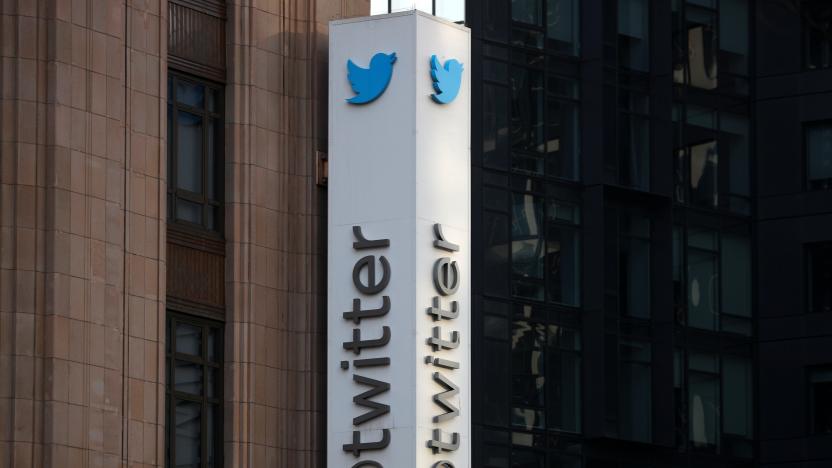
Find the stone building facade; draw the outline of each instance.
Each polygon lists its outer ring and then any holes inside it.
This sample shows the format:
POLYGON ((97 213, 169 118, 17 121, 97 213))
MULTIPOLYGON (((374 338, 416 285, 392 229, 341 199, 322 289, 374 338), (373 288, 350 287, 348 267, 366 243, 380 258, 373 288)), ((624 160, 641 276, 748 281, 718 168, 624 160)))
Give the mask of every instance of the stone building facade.
POLYGON ((167 459, 204 466, 301 467, 323 466, 324 394, 324 294, 322 154, 326 152, 326 49, 328 20, 369 14, 369 0, 5 0, 0 3, 0 88, 2 92, 0 167, 0 467, 165 467, 167 459), (197 123, 171 123, 171 115, 190 115, 172 101, 177 88, 184 103, 197 88, 213 93, 197 123), (182 167, 203 160, 200 191, 189 185, 182 167), (198 219, 173 204, 181 195, 184 206, 201 191, 198 219), (200 131, 205 145, 194 160, 187 138, 200 131), (181 353, 195 335, 202 352, 192 359, 181 353), (170 327, 181 324, 202 331, 193 336, 170 327), (184 388, 183 409, 170 403, 184 388), (171 169, 180 174, 180 183, 171 185, 171 169), (172 160, 175 154, 191 154, 185 162, 172 160), (188 392, 203 395, 189 404, 188 392), (172 453, 181 441, 188 450, 172 453), (194 367, 179 375, 180 364, 194 367), (216 356, 205 340, 218 345, 216 356))

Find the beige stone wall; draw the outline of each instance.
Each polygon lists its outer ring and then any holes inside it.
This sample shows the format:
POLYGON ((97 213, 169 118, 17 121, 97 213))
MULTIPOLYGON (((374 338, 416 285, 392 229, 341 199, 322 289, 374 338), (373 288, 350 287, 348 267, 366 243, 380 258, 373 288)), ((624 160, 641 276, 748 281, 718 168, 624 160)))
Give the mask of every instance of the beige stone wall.
POLYGON ((325 192, 316 186, 315 173, 316 150, 326 150, 326 23, 333 18, 369 14, 369 0, 231 0, 229 10, 228 148, 227 179, 228 322, 230 343, 227 349, 227 396, 226 459, 229 466, 324 467, 325 393, 325 280, 324 261, 325 192))
POLYGON ((163 464, 164 372, 164 135, 166 0, 6 0, 2 2, 0 83, 2 88, 0 189, 0 467, 78 467, 157 466, 163 464))

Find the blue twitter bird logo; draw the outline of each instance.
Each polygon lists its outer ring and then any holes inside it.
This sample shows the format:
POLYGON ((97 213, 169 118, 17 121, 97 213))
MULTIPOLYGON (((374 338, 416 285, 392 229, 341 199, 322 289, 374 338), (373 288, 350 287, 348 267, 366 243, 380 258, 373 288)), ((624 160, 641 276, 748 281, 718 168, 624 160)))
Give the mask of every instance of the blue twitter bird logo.
POLYGON ((463 65, 458 60, 454 59, 446 60, 444 67, 442 67, 436 55, 432 55, 430 60, 431 70, 431 76, 433 80, 433 87, 436 93, 431 96, 434 101, 441 104, 448 104, 456 98, 460 89, 463 69, 463 65))
POLYGON ((348 60, 347 66, 348 72, 348 79, 353 90, 357 95, 346 100, 353 104, 365 104, 374 101, 386 90, 391 78, 394 64, 396 60, 395 52, 391 54, 377 53, 371 59, 369 68, 365 69, 358 66, 351 60, 348 60))

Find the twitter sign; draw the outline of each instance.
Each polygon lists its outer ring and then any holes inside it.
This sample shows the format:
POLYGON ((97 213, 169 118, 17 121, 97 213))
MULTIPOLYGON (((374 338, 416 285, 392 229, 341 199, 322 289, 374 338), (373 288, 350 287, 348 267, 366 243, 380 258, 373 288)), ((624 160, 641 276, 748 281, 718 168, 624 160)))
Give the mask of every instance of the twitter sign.
POLYGON ((471 36, 467 28, 416 10, 398 13, 332 21, 329 25, 329 144, 327 282, 327 468, 471 468, 471 184, 471 76, 463 69, 470 61, 471 36))
POLYGON ((387 54, 379 52, 374 55, 370 61, 368 68, 363 68, 357 65, 351 60, 347 61, 348 79, 353 91, 356 95, 346 100, 352 104, 367 104, 377 99, 386 89, 391 79, 393 72, 393 66, 396 61, 396 53, 387 54))
POLYGON ((447 104, 454 100, 458 94, 461 86, 463 67, 461 63, 455 59, 450 59, 445 62, 444 66, 441 65, 436 55, 432 55, 430 59, 431 76, 435 93, 430 96, 434 101, 440 104, 447 104))

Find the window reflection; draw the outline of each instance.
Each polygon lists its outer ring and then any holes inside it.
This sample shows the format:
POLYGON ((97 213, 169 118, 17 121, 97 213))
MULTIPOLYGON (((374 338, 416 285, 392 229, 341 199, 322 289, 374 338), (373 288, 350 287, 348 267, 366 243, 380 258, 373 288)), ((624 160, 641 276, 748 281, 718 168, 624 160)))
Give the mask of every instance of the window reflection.
POLYGON ((805 66, 809 69, 819 69, 828 68, 832 63, 832 4, 826 0, 803 0, 800 4, 805 47, 805 66))
POLYGON ((618 44, 619 62, 622 67, 644 72, 649 71, 649 0, 618 0, 618 44))
POLYGON ((580 237, 576 227, 579 222, 579 210, 577 206, 528 194, 514 194, 512 198, 512 236, 511 247, 512 269, 512 294, 522 298, 540 301, 547 300, 553 302, 577 306, 580 302, 580 273, 580 237))
POLYGON ((832 270, 832 243, 820 243, 810 245, 807 250, 807 284, 809 307, 809 313, 828 313, 832 312, 832 270))
POLYGON ((717 355, 702 353, 690 353, 688 367, 688 377, 689 439, 694 448, 711 451, 715 451, 720 441, 720 392, 719 361, 717 355))
POLYGON ((546 34, 549 41, 550 48, 558 52, 562 52, 571 55, 578 55, 579 43, 579 14, 580 6, 577 0, 547 0, 546 5, 546 34))
POLYGON ((635 340, 621 340, 619 345, 620 367, 619 375, 620 383, 619 406, 619 435, 625 439, 644 442, 650 442, 652 438, 652 368, 651 343, 635 340))
POLYGON ((811 189, 828 189, 832 188, 832 121, 812 124, 807 126, 805 131, 806 135, 806 147, 808 167, 808 187, 811 189))
POLYGON ((832 367, 812 368, 809 374, 810 390, 811 392, 810 411, 812 422, 811 427, 814 434, 825 434, 832 433, 832 367))

